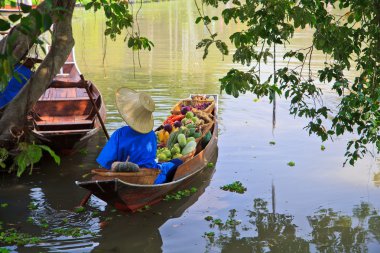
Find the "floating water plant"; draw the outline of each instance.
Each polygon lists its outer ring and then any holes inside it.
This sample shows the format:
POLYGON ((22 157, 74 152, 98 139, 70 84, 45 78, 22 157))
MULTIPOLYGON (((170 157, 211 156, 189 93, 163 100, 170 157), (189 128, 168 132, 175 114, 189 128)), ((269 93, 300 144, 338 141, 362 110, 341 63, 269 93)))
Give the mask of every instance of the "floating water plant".
POLYGON ((17 229, 11 228, 13 229, 8 229, 4 231, 0 232, 0 244, 7 245, 13 245, 17 244, 18 245, 35 244, 40 242, 41 240, 40 238, 31 236, 31 235, 25 233, 21 233, 16 230, 17 229))
POLYGON ((291 161, 286 164, 291 167, 295 166, 295 162, 293 161, 291 161))
POLYGON ((240 181, 236 181, 230 184, 225 185, 219 188, 225 191, 235 192, 238 193, 243 194, 247 189, 248 188, 244 187, 240 181))
POLYGON ((165 201, 174 200, 179 200, 183 198, 183 197, 187 197, 196 192, 197 192, 197 188, 193 187, 192 188, 184 190, 181 190, 177 192, 172 194, 166 195, 164 199, 165 201))
POLYGON ((28 206, 29 210, 36 210, 38 208, 38 204, 34 203, 35 202, 30 202, 28 206))
POLYGON ((79 228, 57 228, 52 230, 53 233, 65 236, 77 237, 86 236, 84 235, 89 235, 96 236, 96 234, 88 230, 83 229, 79 228))
POLYGON ((81 206, 77 207, 74 209, 74 212, 79 213, 81 213, 85 211, 86 210, 85 207, 81 206))

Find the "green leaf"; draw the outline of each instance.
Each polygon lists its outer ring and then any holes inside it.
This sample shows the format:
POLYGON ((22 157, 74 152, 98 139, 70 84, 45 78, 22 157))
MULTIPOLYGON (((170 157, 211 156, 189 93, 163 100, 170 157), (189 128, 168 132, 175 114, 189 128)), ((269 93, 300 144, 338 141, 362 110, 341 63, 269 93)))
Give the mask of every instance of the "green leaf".
POLYGON ((22 16, 21 14, 11 14, 10 16, 9 14, 9 18, 8 16, 9 20, 11 20, 13 22, 15 22, 19 20, 22 16))
POLYGON ((48 152, 54 160, 56 164, 60 165, 60 161, 61 161, 60 157, 49 147, 45 145, 38 145, 40 148, 48 152))
POLYGON ((10 29, 10 27, 11 27, 9 22, 3 19, 0 19, 0 31, 6 31, 10 29))
POLYGON ((197 17, 196 21, 195 22, 197 25, 202 19, 202 17, 197 17))
POLYGON ((20 6, 21 9, 23 13, 27 13, 31 12, 32 8, 32 6, 21 3, 20 6))
POLYGON ((85 6, 85 10, 88 10, 92 8, 94 3, 95 2, 88 2, 85 6))

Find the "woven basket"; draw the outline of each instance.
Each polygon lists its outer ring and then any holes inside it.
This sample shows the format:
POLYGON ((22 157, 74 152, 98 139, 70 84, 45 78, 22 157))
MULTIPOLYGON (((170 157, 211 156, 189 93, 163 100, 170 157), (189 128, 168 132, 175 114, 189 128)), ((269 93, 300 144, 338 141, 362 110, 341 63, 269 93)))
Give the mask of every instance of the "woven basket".
POLYGON ((211 114, 213 111, 215 107, 215 101, 213 100, 209 100, 187 99, 185 100, 180 101, 176 104, 175 104, 171 110, 171 113, 174 114, 181 114, 181 109, 183 105, 186 106, 194 106, 205 102, 209 102, 211 103, 208 107, 203 110, 199 110, 195 108, 191 108, 194 113, 199 112, 203 112, 211 114))
POLYGON ((138 172, 112 172, 106 169, 94 169, 91 171, 93 175, 92 180, 110 180, 116 178, 129 183, 147 185, 152 185, 160 172, 160 170, 156 169, 151 169, 143 168, 138 172))

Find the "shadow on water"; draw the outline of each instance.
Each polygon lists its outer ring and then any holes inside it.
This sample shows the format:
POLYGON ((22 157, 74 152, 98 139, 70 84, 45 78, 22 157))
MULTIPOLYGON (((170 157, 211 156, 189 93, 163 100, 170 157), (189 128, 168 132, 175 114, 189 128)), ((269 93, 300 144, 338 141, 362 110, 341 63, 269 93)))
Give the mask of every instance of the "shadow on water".
POLYGON ((80 212, 74 210, 86 192, 72 183, 82 176, 84 169, 79 169, 86 159, 94 159, 92 150, 85 156, 81 154, 63 159, 63 167, 67 162, 72 165, 72 169, 62 170, 55 170, 53 161, 46 161, 42 163, 44 168, 51 166, 50 171, 37 171, 26 181, 3 175, 3 180, 1 181, 2 195, 7 197, 1 199, 1 203, 9 203, 8 208, 0 208, 0 220, 5 222, 4 227, 11 228, 39 237, 41 241, 35 245, 15 246, 7 246, 13 252, 143 252, 161 252, 162 240, 159 229, 169 219, 180 217, 189 207, 195 203, 208 187, 216 168, 206 168, 204 172, 196 176, 190 185, 183 186, 177 190, 187 189, 193 186, 198 190, 193 194, 180 200, 164 201, 141 212, 131 213, 124 213, 117 211, 96 197, 91 197, 86 209, 80 212))

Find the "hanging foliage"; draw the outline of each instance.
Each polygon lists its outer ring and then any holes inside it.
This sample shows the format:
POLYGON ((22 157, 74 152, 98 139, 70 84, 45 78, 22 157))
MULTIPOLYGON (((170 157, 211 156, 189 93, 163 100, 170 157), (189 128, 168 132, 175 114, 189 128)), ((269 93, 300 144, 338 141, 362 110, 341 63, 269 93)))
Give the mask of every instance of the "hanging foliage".
MULTIPOLYGON (((286 98, 290 101, 290 114, 308 118, 309 122, 306 128, 310 134, 316 134, 324 141, 335 136, 339 136, 345 133, 356 133, 359 138, 348 141, 346 156, 348 162, 353 165, 357 159, 362 158, 368 151, 368 144, 374 144, 380 151, 380 119, 379 104, 380 96, 379 81, 380 73, 379 69, 380 57, 380 0, 326 0, 322 1, 298 0, 270 0, 264 1, 258 0, 234 1, 220 0, 201 0, 201 5, 209 5, 216 8, 220 5, 231 4, 222 8, 221 17, 226 25, 232 22, 245 24, 244 30, 236 32, 229 37, 236 50, 233 55, 233 61, 252 68, 247 72, 235 69, 230 70, 221 80, 221 89, 235 97, 242 93, 251 92, 259 97, 268 96, 273 101, 273 91, 277 94, 286 98), (299 63, 295 68, 289 65, 276 70, 277 80, 275 84, 272 75, 262 81, 259 74, 261 62, 266 63, 268 58, 272 58, 271 51, 274 45, 283 46, 285 52, 283 56, 284 60, 296 59, 299 63), (293 37, 295 29, 312 29, 312 42, 308 47, 291 50, 285 47, 293 37), (322 99, 321 83, 327 83, 340 99, 339 105, 333 110, 324 105, 322 99), (311 66, 313 62, 313 53, 317 50, 326 55, 326 61, 321 69, 313 73, 311 66), (347 71, 355 71, 359 74, 352 80, 345 76, 347 71), (331 120, 326 121, 329 113, 331 120)), ((204 25, 208 25, 206 15, 200 12, 196 21, 204 20, 204 25)), ((205 55, 207 56, 208 45, 201 42, 199 47, 205 47, 205 55)), ((216 40, 214 35, 211 39, 216 40)))

